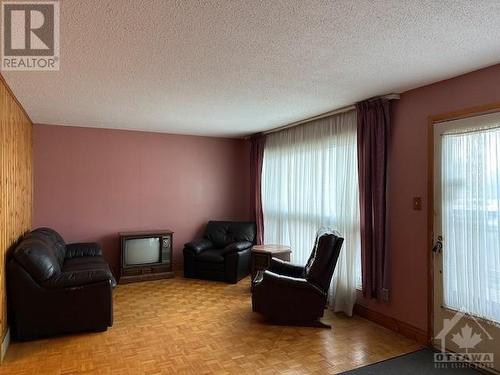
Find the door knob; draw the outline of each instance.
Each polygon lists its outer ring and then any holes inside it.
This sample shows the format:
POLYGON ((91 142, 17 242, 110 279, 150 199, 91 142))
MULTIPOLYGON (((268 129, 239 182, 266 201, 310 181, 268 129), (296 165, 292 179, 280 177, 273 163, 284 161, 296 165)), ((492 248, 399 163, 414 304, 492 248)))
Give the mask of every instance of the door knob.
POLYGON ((440 253, 442 252, 443 242, 442 244, 443 239, 442 236, 438 236, 437 239, 437 240, 432 250, 435 253, 440 253))

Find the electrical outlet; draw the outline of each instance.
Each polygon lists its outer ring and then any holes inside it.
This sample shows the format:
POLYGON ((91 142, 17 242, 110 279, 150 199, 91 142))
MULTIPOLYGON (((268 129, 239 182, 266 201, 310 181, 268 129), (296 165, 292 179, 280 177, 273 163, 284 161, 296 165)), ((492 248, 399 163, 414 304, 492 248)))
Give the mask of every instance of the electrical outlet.
POLYGON ((389 289, 384 288, 381 290, 381 294, 382 300, 388 302, 389 300, 389 289))

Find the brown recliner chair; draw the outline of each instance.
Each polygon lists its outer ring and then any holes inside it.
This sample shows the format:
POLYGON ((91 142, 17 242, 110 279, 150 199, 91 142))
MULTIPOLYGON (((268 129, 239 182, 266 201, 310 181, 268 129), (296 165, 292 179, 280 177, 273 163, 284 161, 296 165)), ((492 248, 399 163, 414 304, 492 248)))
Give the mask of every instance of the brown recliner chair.
POLYGON ((270 319, 282 323, 301 323, 314 322, 323 316, 324 311, 327 301, 327 294, 344 239, 335 231, 323 228, 318 232, 312 253, 305 267, 295 265, 273 258, 269 269, 258 274, 253 281, 252 294, 252 303, 253 311, 258 312, 270 319))

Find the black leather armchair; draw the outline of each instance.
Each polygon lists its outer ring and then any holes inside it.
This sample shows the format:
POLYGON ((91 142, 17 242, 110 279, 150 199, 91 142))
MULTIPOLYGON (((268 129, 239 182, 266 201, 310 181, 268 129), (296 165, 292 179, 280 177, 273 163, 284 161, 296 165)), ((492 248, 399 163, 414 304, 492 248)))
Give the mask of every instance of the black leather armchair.
POLYGON ((39 228, 26 235, 15 249, 7 264, 7 281, 11 328, 15 337, 20 340, 24 340, 57 334, 84 331, 104 331, 113 323, 112 288, 117 285, 107 263, 102 256, 102 251, 100 245, 93 243, 66 244, 61 236, 54 230, 47 228, 39 228))
POLYGON ((253 281, 252 292, 252 303, 253 311, 258 312, 270 319, 280 322, 290 323, 315 321, 322 317, 327 301, 327 295, 330 284, 343 242, 343 238, 337 233, 328 229, 321 229, 317 235, 313 251, 305 267, 295 265, 273 258, 269 269, 258 273, 253 281))
POLYGON ((254 243, 256 234, 256 227, 254 222, 209 221, 203 238, 186 243, 183 251, 184 257, 184 276, 191 278, 198 278, 236 283, 241 279, 249 274, 251 249, 254 243))

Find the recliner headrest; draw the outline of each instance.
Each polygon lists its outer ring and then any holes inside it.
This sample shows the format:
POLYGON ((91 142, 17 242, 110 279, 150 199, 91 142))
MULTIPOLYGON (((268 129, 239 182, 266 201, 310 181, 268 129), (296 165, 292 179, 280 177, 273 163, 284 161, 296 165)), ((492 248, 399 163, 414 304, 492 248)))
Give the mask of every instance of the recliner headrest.
POLYGON ((305 267, 305 275, 307 280, 324 290, 326 292, 329 288, 333 274, 340 252, 344 240, 339 233, 328 228, 321 228, 317 234, 314 247, 311 255, 305 267))

